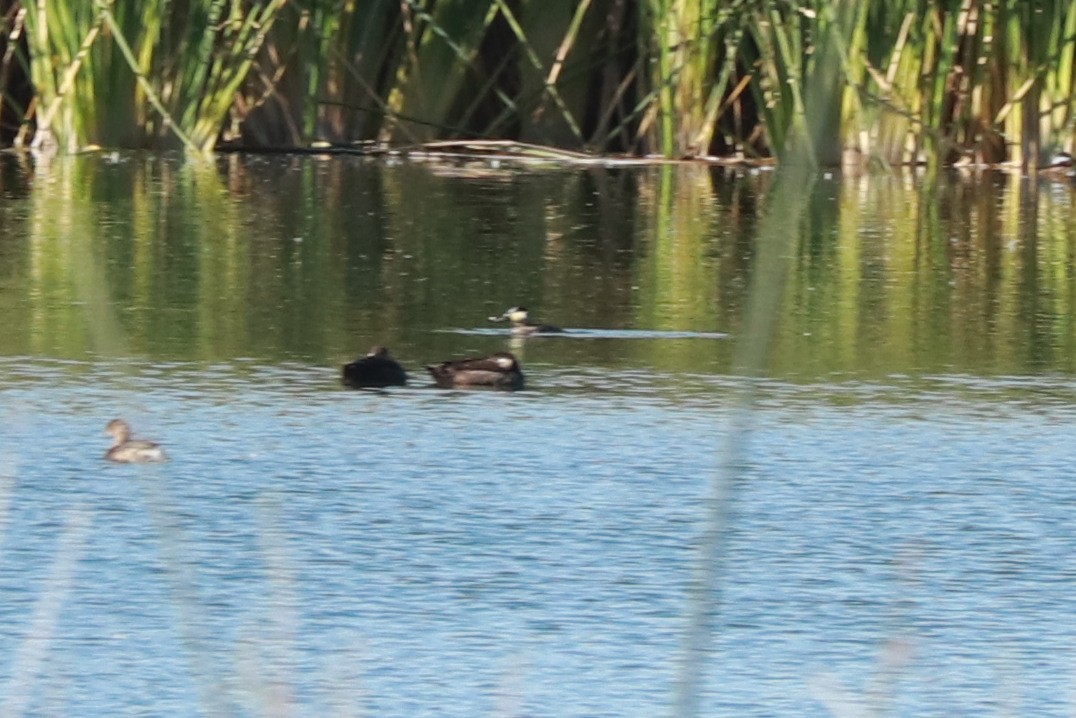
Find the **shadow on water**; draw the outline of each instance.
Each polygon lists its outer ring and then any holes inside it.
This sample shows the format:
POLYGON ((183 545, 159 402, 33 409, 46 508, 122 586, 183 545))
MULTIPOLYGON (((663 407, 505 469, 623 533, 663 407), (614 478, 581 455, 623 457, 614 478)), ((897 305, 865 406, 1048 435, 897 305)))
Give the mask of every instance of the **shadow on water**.
POLYGON ((798 204, 780 199, 773 173, 710 168, 516 170, 379 164, 352 158, 226 158, 207 168, 160 155, 122 155, 116 163, 92 155, 57 161, 46 171, 0 156, 0 419, 6 430, 0 438, 0 656, 0 685, 16 709, 29 714, 113 715, 137 710, 151 696, 172 715, 266 713, 273 705, 393 715, 487 714, 512 701, 534 715, 654 715, 670 703, 703 523, 700 509, 723 501, 708 490, 717 438, 741 478, 717 615, 704 580, 697 627, 716 619, 716 661, 701 643, 686 653, 705 679, 693 689, 702 712, 799 716, 819 710, 808 684, 822 666, 859 679, 874 670, 880 645, 920 635, 921 694, 903 699, 921 713, 949 694, 988 709, 996 680, 951 666, 988 665, 1000 633, 1021 670, 1055 689, 1064 669, 1036 653, 1065 644, 1067 605, 1052 574, 1075 549, 1062 510, 1072 505, 1070 443, 1049 439, 1073 420, 1073 191, 1068 185, 996 176, 818 176, 798 204), (421 371, 430 361, 508 350, 521 356, 528 388, 519 393, 435 391, 421 371), (102 466, 104 424, 119 413, 131 418, 137 432, 165 443, 174 461, 154 469, 102 466), (385 344, 412 374, 409 386, 380 393, 340 388, 339 365, 385 344), (749 317, 764 207, 773 207, 781 239, 769 329, 749 317), (570 333, 521 339, 483 319, 519 303, 570 333), (755 359, 749 446, 735 413, 752 334, 773 340, 755 359), (1039 597, 1027 612, 1005 602, 1014 593, 1039 597), (924 580, 902 585, 908 561, 924 580), (980 623, 985 601, 996 623, 980 623))

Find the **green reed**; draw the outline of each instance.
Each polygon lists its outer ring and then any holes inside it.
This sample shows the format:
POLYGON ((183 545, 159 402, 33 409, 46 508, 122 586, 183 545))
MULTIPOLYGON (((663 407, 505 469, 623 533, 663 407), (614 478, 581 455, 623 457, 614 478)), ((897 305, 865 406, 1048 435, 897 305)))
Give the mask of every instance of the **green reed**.
POLYGON ((36 136, 33 144, 44 147, 53 144, 70 153, 88 145, 134 147, 183 145, 188 149, 202 153, 214 147, 238 91, 285 0, 245 4, 214 0, 193 0, 183 3, 118 0, 28 2, 24 1, 28 63, 36 94, 36 136))
POLYGON ((204 152, 223 139, 262 146, 365 141, 411 144, 444 139, 512 139, 564 148, 688 157, 712 154, 782 157, 793 137, 811 128, 812 156, 821 164, 834 164, 850 152, 880 163, 1002 162, 1036 165, 1049 153, 1072 145, 1076 6, 1063 0, 1002 0, 989 4, 949 0, 410 0, 93 0, 14 0, 3 29, 9 38, 0 80, 6 107, 26 113, 9 89, 21 61, 30 70, 39 145, 51 140, 68 152, 92 144, 120 147, 184 146, 204 152), (803 98, 808 92, 828 98, 817 105, 820 118, 808 118, 803 98))

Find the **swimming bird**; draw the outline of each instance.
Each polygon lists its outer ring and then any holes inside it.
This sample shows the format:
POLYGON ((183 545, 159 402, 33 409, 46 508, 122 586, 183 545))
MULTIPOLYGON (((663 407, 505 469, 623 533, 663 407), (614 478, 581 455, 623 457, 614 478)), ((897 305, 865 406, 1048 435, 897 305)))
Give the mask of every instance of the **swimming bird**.
POLYGON ((528 316, 528 310, 524 307, 510 307, 502 315, 488 317, 491 322, 507 321, 511 322, 511 333, 519 335, 564 333, 563 329, 554 325, 542 324, 531 321, 528 316))
POLYGON ((343 366, 342 371, 342 383, 348 386, 358 388, 371 388, 391 386, 406 384, 407 376, 401 365, 391 357, 387 349, 381 346, 374 346, 367 355, 343 366))
POLYGON ((1050 167, 1067 167, 1071 168, 1074 164, 1073 156, 1069 152, 1063 151, 1059 151, 1050 157, 1047 166, 1050 167))
POLYGON ((438 386, 446 388, 462 386, 487 386, 506 389, 521 389, 524 382, 524 377, 516 357, 509 352, 498 352, 486 357, 471 358, 447 361, 426 367, 438 386))
POLYGON ((1045 165, 1041 166, 1038 171, 1046 174, 1057 175, 1063 175, 1069 177, 1074 176, 1074 160, 1071 154, 1064 151, 1060 151, 1051 156, 1045 165))
POLYGON ((163 461, 167 458, 160 446, 152 441, 132 439, 130 425, 122 419, 113 419, 106 427, 105 433, 111 435, 114 442, 103 458, 116 462, 127 463, 142 463, 163 461))

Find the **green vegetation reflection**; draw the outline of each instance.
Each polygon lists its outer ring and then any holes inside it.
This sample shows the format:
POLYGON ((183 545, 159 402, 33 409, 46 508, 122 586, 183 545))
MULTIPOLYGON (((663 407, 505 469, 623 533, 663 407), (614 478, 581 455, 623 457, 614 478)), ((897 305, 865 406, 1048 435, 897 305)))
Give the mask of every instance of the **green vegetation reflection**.
MULTIPOLYGON (((383 343, 411 365, 468 352, 502 351, 511 344, 485 317, 519 303, 541 320, 592 331, 583 336, 534 339, 513 347, 528 363, 726 373, 741 326, 753 255, 757 216, 769 199, 770 173, 694 167, 520 171, 483 165, 383 165, 356 159, 226 158, 211 166, 158 155, 76 157, 35 168, 8 157, 0 171, 6 202, 0 246, 0 353, 52 357, 133 356, 162 361, 293 360, 334 365, 383 343), (729 339, 653 337, 662 332, 729 332, 729 339)), ((1065 183, 1029 183, 990 174, 927 182, 907 176, 821 178, 813 187, 782 306, 770 371, 778 377, 807 378, 837 373, 866 377, 895 374, 1071 372, 1074 368, 1074 305, 1073 190, 1065 183)))

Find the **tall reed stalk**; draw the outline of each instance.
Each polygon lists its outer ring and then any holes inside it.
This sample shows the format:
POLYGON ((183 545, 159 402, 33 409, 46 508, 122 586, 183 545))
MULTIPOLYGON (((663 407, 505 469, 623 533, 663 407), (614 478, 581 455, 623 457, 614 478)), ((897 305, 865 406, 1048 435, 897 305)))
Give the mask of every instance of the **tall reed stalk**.
POLYGON ((719 47, 715 31, 719 20, 718 7, 722 4, 714 0, 687 2, 680 0, 647 0, 643 8, 653 45, 653 99, 652 108, 654 145, 664 156, 698 154, 699 147, 693 146, 697 137, 705 135, 704 126, 707 120, 707 90, 718 95, 724 92, 723 82, 712 87, 712 69, 716 63, 719 47))
MULTIPOLYGON (((1056 149, 1072 149, 1076 5, 1060 0, 858 0, 351 0, 7 0, 5 69, 25 61, 32 75, 38 142, 71 151, 90 144, 126 147, 185 146, 207 152, 221 137, 237 143, 277 145, 368 140, 406 144, 441 139, 514 139, 566 148, 686 157, 720 153, 781 157, 794 136, 808 135, 816 161, 833 165, 851 150, 880 163, 1012 162, 1029 167, 1056 149), (808 117, 803 97, 808 92, 824 95, 818 120, 808 117)), ((25 112, 5 86, 6 104, 25 112)))
POLYGON ((137 0, 49 0, 24 0, 31 73, 37 94, 37 135, 33 143, 41 148, 53 145, 70 152, 90 144, 137 147, 181 145, 203 153, 212 149, 239 89, 285 0, 246 3, 217 0, 192 0, 186 3, 144 2, 137 0))

